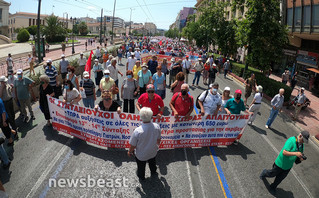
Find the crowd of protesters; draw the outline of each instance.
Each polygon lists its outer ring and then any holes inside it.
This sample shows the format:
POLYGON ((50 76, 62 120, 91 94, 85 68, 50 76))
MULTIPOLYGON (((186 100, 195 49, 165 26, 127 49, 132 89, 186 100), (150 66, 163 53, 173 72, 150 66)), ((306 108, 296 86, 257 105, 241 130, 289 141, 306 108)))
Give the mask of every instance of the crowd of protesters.
MULTIPOLYGON (((204 85, 209 87, 198 96, 198 108, 202 116, 222 114, 238 114, 242 113, 250 114, 249 124, 253 124, 260 109, 263 96, 263 87, 257 85, 254 73, 245 82, 245 91, 244 98, 240 89, 232 91, 229 86, 224 88, 222 94, 219 93, 219 85, 215 80, 223 68, 225 79, 231 70, 231 62, 224 58, 215 58, 202 49, 176 42, 164 40, 159 42, 151 42, 149 38, 137 42, 130 41, 128 45, 122 45, 117 51, 117 58, 108 54, 106 49, 103 55, 97 45, 92 73, 95 81, 91 80, 89 72, 84 70, 86 60, 81 52, 79 62, 81 75, 76 77, 75 69, 62 53, 58 71, 52 64, 52 60, 47 60, 45 71, 40 77, 39 98, 39 105, 47 122, 47 126, 51 126, 47 95, 58 98, 62 96, 63 103, 78 105, 82 102, 85 107, 103 111, 135 113, 135 107, 140 113, 143 124, 135 130, 130 140, 131 147, 127 154, 131 156, 136 148, 135 156, 138 166, 138 175, 141 180, 145 179, 145 163, 149 162, 152 175, 156 173, 155 159, 160 139, 160 130, 158 125, 151 122, 152 115, 159 118, 163 115, 165 106, 164 101, 167 89, 174 94, 168 105, 171 110, 172 115, 176 117, 181 116, 189 117, 194 111, 194 97, 190 94, 189 75, 194 70, 194 77, 192 83, 193 88, 199 87, 199 82, 202 75, 204 85), (161 54, 168 54, 172 57, 170 61, 164 59, 162 63, 158 63, 156 53, 161 54), (127 58, 126 69, 124 74, 118 70, 118 64, 122 65, 122 58, 127 58), (152 55, 150 60, 142 63, 142 56, 145 52, 152 55), (191 54, 198 54, 198 59, 194 65, 189 59, 191 54), (253 100, 248 107, 247 100, 251 95, 256 89, 253 100), (121 98, 123 102, 123 110, 120 102, 121 98), (96 97, 100 91, 101 98, 96 97), (150 133, 150 137, 142 134, 150 133), (62 80, 57 79, 60 74, 62 80)), ((17 104, 23 121, 28 123, 29 117, 25 108, 28 108, 31 120, 35 119, 34 113, 31 106, 31 97, 36 100, 32 91, 34 81, 24 76, 22 69, 16 70, 17 77, 12 69, 13 63, 10 55, 7 60, 8 68, 8 78, 0 76, 0 107, 1 117, 0 126, 8 142, 8 146, 13 146, 14 140, 18 138, 13 109, 13 101, 17 104)), ((284 98, 284 89, 280 89, 271 102, 272 107, 269 118, 265 126, 269 128, 282 107, 284 98)), ((4 138, 0 139, 0 156, 3 162, 3 167, 7 168, 11 163, 3 149, 4 138)), ((298 101, 298 107, 295 114, 296 118, 304 101, 303 94, 298 101)), ((262 177, 271 176, 276 174, 263 172, 262 177)), ((283 77, 283 83, 287 83, 288 78, 284 72, 283 77)), ((31 66, 33 60, 29 57, 28 61, 31 66)), ((238 139, 233 143, 238 144, 238 139)))

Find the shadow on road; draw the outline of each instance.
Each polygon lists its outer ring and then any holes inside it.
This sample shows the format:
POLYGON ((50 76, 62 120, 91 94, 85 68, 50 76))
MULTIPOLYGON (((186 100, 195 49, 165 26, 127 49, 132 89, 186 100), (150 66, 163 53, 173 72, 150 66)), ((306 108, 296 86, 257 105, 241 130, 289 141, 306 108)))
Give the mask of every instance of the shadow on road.
POLYGON ((277 198, 294 198, 294 196, 292 192, 290 191, 286 191, 280 188, 278 188, 277 187, 276 192, 274 195, 270 190, 270 185, 266 178, 262 180, 265 186, 270 194, 277 198))
POLYGON ((136 191, 140 194, 142 198, 151 197, 164 197, 168 198, 172 197, 170 187, 164 177, 153 176, 153 177, 148 178, 144 181, 142 181, 140 186, 136 188, 136 191))
POLYGON ((232 144, 232 145, 225 147, 214 147, 216 154, 221 160, 226 161, 227 161, 227 155, 239 155, 245 160, 247 160, 248 155, 255 154, 255 152, 251 150, 244 145, 239 142, 239 144, 237 145, 232 144))

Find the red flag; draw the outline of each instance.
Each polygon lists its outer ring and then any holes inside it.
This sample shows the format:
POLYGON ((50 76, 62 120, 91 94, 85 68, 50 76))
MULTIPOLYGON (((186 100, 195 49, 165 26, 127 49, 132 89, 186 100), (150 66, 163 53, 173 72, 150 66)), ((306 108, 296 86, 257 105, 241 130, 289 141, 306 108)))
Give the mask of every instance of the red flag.
POLYGON ((159 43, 159 45, 162 45, 162 39, 159 43))
POLYGON ((88 59, 85 67, 85 71, 88 71, 91 78, 91 61, 93 53, 93 52, 91 49, 90 55, 88 59))

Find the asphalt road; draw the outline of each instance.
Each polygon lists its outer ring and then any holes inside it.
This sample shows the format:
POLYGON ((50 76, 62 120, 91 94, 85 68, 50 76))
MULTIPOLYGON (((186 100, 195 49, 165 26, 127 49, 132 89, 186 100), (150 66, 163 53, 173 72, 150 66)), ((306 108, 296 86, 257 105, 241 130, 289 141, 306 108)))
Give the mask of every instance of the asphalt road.
MULTIPOLYGON (((267 185, 274 180, 269 178, 264 182, 258 178, 264 168, 270 169, 287 138, 297 135, 299 131, 286 116, 279 115, 273 124, 271 129, 266 129, 264 126, 269 115, 270 108, 265 100, 261 109, 261 115, 257 116, 253 126, 247 126, 238 146, 233 145, 208 148, 209 147, 165 150, 159 151, 157 159, 159 177, 147 178, 146 182, 140 183, 135 173, 136 169, 136 164, 133 158, 128 158, 124 149, 101 148, 76 139, 45 126, 46 122, 37 104, 32 105, 37 119, 24 125, 18 117, 17 122, 20 129, 20 140, 15 143, 14 149, 6 148, 13 160, 9 170, 0 169, 0 176, 6 190, 10 197, 18 198, 23 197, 118 197, 207 197, 274 197, 267 191, 267 185), (91 187, 56 187, 48 184, 51 181, 61 179, 82 179, 105 179, 109 184, 105 187, 99 187, 91 182, 91 187), (121 185, 115 185, 116 178, 121 185)), ((305 147, 305 155, 309 158, 304 162, 295 166, 284 181, 280 184, 277 193, 277 197, 319 197, 318 180, 319 176, 318 163, 319 159, 318 155, 319 149, 311 140, 305 147)), ((221 89, 230 85, 232 93, 240 87, 243 91, 243 86, 233 79, 224 79, 222 75, 216 79, 221 89)), ((195 98, 205 89, 201 79, 200 88, 193 88, 189 91, 195 98)), ((167 90, 167 96, 164 102, 167 107, 172 94, 167 90)), ((125 66, 119 66, 120 70, 124 72, 125 66)), ((170 114, 166 108, 165 115, 170 114)), ((146 178, 150 175, 148 168, 146 178)), ((190 74, 190 81, 194 75, 190 74)))

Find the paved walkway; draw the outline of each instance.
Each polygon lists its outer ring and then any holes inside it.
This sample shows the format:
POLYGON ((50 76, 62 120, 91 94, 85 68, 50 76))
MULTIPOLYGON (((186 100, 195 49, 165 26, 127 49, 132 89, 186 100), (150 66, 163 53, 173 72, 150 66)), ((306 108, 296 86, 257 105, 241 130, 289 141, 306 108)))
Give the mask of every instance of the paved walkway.
MULTIPOLYGON (((305 89, 305 93, 311 102, 310 106, 305 109, 306 110, 301 110, 299 115, 298 120, 295 121, 296 125, 303 129, 308 130, 311 134, 312 135, 319 135, 319 98, 316 96, 312 94, 313 93, 305 89)), ((287 116, 291 117, 293 116, 295 111, 294 107, 291 107, 288 109, 285 108, 283 109, 287 116)), ((302 87, 296 86, 292 93, 291 99, 298 95, 298 90, 302 87)), ((281 78, 277 76, 273 75, 269 77, 277 81, 281 82, 281 78)))
MULTIPOLYGON (((29 44, 24 44, 12 46, 7 48, 0 49, 0 58, 2 54, 7 54, 5 55, 6 57, 8 53, 12 53, 12 56, 14 60, 14 71, 18 71, 16 70, 21 69, 25 70, 30 68, 26 61, 27 57, 27 54, 31 52, 31 48, 29 44), (14 55, 16 54, 20 54, 25 52, 25 56, 20 57, 15 59, 14 55), (20 47, 22 49, 18 50, 17 50, 16 49, 20 47), (9 50, 15 50, 15 53, 9 50)), ((54 46, 50 46, 50 52, 46 53, 46 57, 43 58, 43 62, 49 59, 55 60, 60 58, 62 53, 61 46, 62 45, 52 45, 54 46)), ((75 53, 77 54, 81 52, 85 52, 85 40, 80 40, 80 44, 75 45, 75 53)), ((3 75, 7 76, 7 69, 6 62, 2 61, 0 64, 0 76, 3 75)), ((65 53, 66 57, 72 55, 72 44, 68 44, 65 53)), ((99 42, 98 44, 89 45, 87 48, 88 51, 94 49, 98 46, 99 46, 99 42)))

